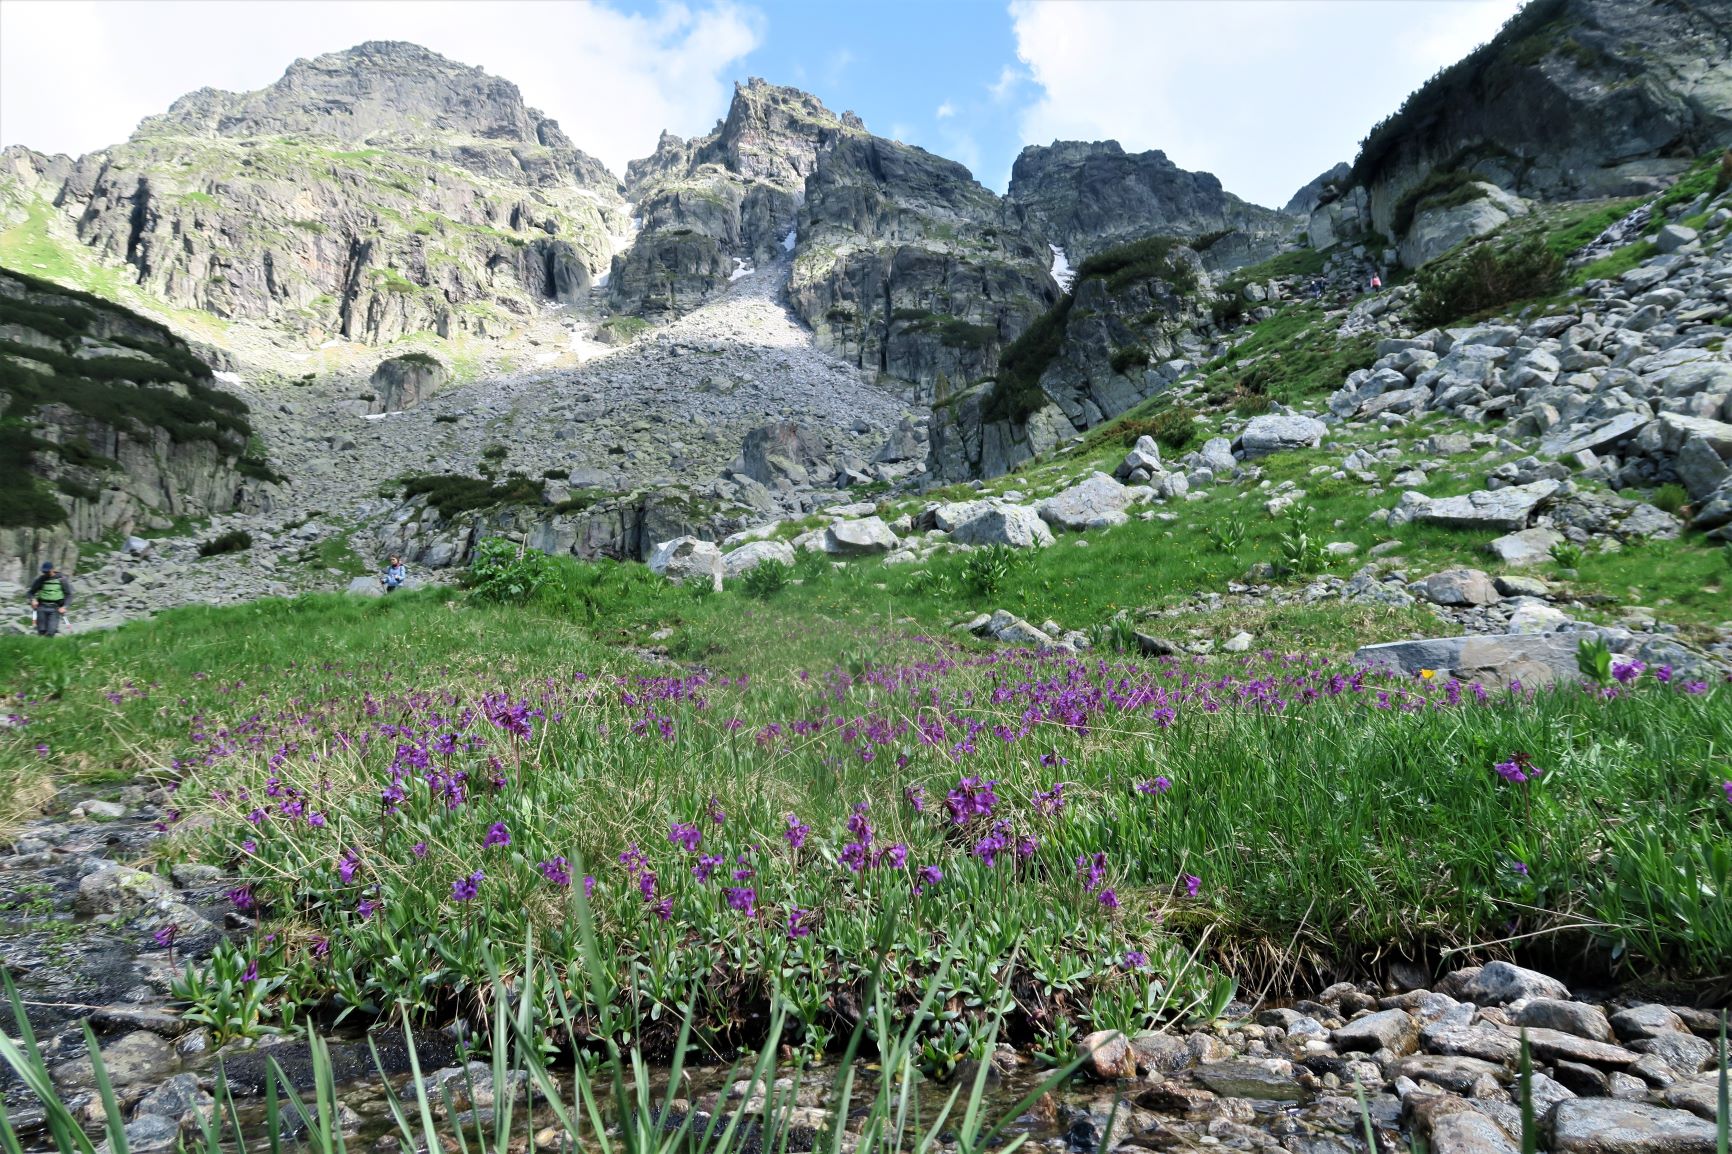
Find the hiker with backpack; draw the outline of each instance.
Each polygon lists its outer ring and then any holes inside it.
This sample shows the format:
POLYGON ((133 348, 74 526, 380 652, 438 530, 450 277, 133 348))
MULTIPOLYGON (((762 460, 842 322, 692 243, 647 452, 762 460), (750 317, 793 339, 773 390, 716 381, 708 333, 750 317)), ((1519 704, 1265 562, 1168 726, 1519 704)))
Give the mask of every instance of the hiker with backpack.
POLYGON ((27 592, 35 619, 35 631, 41 636, 52 636, 58 633, 62 620, 71 601, 72 591, 70 583, 57 569, 53 562, 43 562, 39 576, 29 587, 27 592))

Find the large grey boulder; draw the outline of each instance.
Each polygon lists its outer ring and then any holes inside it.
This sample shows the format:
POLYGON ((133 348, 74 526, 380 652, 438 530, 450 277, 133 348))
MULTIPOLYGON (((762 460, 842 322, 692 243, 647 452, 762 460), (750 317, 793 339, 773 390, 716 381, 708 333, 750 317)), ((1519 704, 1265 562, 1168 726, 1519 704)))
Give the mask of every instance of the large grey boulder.
POLYGON ((1554 1154, 1712 1154, 1716 1143, 1715 1125, 1689 1112, 1644 1103, 1605 1098, 1572 1098, 1557 1104, 1551 1123, 1551 1148, 1554 1154))
POLYGON ((1534 528, 1521 530, 1496 538, 1486 546, 1506 567, 1524 567, 1542 563, 1549 559, 1552 547, 1566 539, 1561 533, 1545 528, 1534 528))
POLYGON ((132 914, 155 906, 160 902, 172 897, 173 891, 168 881, 158 875, 129 867, 116 865, 85 875, 80 879, 74 905, 78 912, 89 915, 114 914, 132 914))
POLYGON ((1674 462, 1674 468, 1692 500, 1701 500, 1713 493, 1732 471, 1707 438, 1693 435, 1681 447, 1674 462))
POLYGON ((1206 441, 1199 453, 1202 465, 1212 470, 1218 478, 1231 475, 1238 464, 1232 452, 1232 442, 1224 437, 1214 437, 1206 441))
POLYGON ((1309 447, 1317 447, 1328 428, 1320 421, 1313 418, 1297 415, 1264 414, 1251 419, 1239 437, 1238 445, 1248 460, 1281 451, 1309 447))
POLYGON ((1039 502, 1036 506, 1037 514, 1049 524, 1061 529, 1076 531, 1100 526, 1112 515, 1121 513, 1130 500, 1130 492, 1117 481, 1101 472, 1096 472, 1083 481, 1039 502))
POLYGON ((681 585, 691 581, 706 582, 719 591, 725 570, 723 557, 718 546, 691 536, 681 536, 655 545, 647 562, 651 571, 681 585))
POLYGON ((1489 576, 1479 569, 1457 568, 1439 572, 1415 583, 1415 591, 1420 593, 1435 604, 1447 606, 1473 606, 1493 604, 1502 599, 1489 576))
POLYGON ((790 566, 795 563, 795 554, 791 545, 784 541, 776 540, 761 540, 747 543, 723 555, 724 578, 736 578, 764 563, 782 564, 790 566))
POLYGON ((1521 199, 1488 182, 1476 181, 1464 187, 1479 195, 1463 203, 1426 207, 1423 200, 1398 248, 1401 263, 1408 268, 1416 268, 1452 250, 1464 241, 1489 234, 1516 217, 1525 215, 1529 208, 1521 199))
POLYGON ((1561 427, 1551 432, 1542 440, 1540 451, 1548 456, 1567 457, 1583 451, 1600 452, 1632 436, 1648 423, 1650 418, 1641 412, 1629 411, 1586 427, 1576 424, 1561 427))
POLYGON ((1732 476, 1728 476, 1701 502, 1693 519, 1693 524, 1696 528, 1710 532, 1711 536, 1719 535, 1728 525, 1732 525, 1732 476))
POLYGON ((1538 998, 1566 1000, 1570 997, 1568 988, 1561 982, 1542 973, 1497 960, 1482 966, 1462 987, 1462 998, 1483 1005, 1502 1005, 1510 1002, 1538 998))
POLYGON ((1576 653, 1580 635, 1558 633, 1537 635, 1485 635, 1403 641, 1362 646, 1355 653, 1354 662, 1368 667, 1389 669, 1412 677, 1425 669, 1440 671, 1463 681, 1505 685, 1518 680, 1524 687, 1538 687, 1572 680, 1577 676, 1576 653))
POLYGON ((992 615, 985 628, 992 637, 1006 644, 1044 646, 1052 643, 1052 636, 1011 612, 1000 609, 992 615))
POLYGON ((1472 1109, 1464 1108, 1432 1117, 1429 1147, 1435 1154, 1519 1154, 1520 1147, 1501 1126, 1486 1114, 1472 1109))
POLYGON ((794 422, 783 421, 750 430, 743 439, 740 457, 735 470, 766 486, 779 487, 829 483, 836 475, 829 448, 820 432, 794 422))
POLYGON ((1398 525, 1412 521, 1462 527, 1519 530, 1527 527, 1535 511, 1558 492, 1563 483, 1548 479, 1496 490, 1480 490, 1461 496, 1433 499, 1417 492, 1407 492, 1390 515, 1390 525, 1398 525))
POLYGON ((1033 508, 1013 504, 980 503, 965 520, 951 521, 954 526, 949 532, 953 543, 972 546, 1003 545, 1018 548, 1044 547, 1053 544, 1053 535, 1047 524, 1033 508))
POLYGON ((384 596, 383 586, 377 576, 367 575, 352 579, 345 588, 345 592, 351 595, 362 596, 384 596))
POLYGON ((367 410, 372 413, 393 412, 414 407, 429 397, 448 381, 449 373, 442 363, 426 353, 410 353, 383 361, 374 371, 369 380, 372 397, 367 410))
POLYGON ((900 540, 881 518, 873 516, 852 520, 838 522, 825 529, 822 539, 822 547, 826 553, 844 556, 866 555, 890 552, 901 544, 900 540))

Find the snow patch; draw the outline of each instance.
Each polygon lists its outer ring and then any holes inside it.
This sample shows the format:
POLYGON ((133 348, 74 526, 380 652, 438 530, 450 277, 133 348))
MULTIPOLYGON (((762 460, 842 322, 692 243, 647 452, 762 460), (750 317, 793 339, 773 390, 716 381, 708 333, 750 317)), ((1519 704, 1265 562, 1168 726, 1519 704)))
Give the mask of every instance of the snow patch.
POLYGON ((598 274, 592 282, 593 287, 598 288, 606 287, 611 272, 611 268, 608 270, 598 274))
POLYGON ((374 414, 362 414, 362 419, 372 421, 380 420, 389 417, 403 415, 403 410, 398 410, 374 414))
POLYGON ((734 258, 735 266, 729 277, 730 283, 755 274, 756 268, 740 258, 734 258))
POLYGON ((324 342, 318 346, 322 350, 337 347, 343 343, 341 340, 333 338, 324 342))
POLYGON ((244 386, 244 381, 240 374, 229 371, 212 371, 212 378, 220 382, 232 386, 244 386))
POLYGON ((782 241, 782 245, 785 251, 790 253, 794 251, 797 241, 797 233, 795 229, 791 228, 782 241))
POLYGON ((535 354, 534 358, 534 362, 538 364, 548 364, 557 360, 560 355, 556 352, 544 352, 535 354))
POLYGON ((1052 254, 1050 274, 1064 292, 1069 292, 1075 277, 1074 271, 1068 260, 1064 249, 1058 246, 1048 244, 1052 254))

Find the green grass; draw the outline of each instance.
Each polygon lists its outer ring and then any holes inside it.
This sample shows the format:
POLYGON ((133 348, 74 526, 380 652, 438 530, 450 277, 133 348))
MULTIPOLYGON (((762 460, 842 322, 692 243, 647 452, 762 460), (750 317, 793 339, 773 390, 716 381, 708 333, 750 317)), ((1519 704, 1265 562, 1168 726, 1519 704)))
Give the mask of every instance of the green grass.
MULTIPOLYGON (((821 560, 779 591, 696 595, 627 565, 548 562, 556 574, 527 604, 489 605, 434 589, 373 601, 326 597, 185 610, 51 647, 0 637, 0 684, 36 690, 28 728, 0 735, 0 770, 103 781, 174 762, 186 768, 180 808, 198 819, 164 851, 235 863, 264 902, 263 938, 236 947, 234 969, 256 959, 277 997, 375 1010, 401 998, 426 1013, 485 984, 489 954, 533 932, 560 972, 573 973, 580 946, 566 890, 545 880, 538 864, 563 856, 573 877, 591 872, 606 973, 638 977, 621 995, 617 1028, 667 1041, 667 1011, 699 982, 698 1029, 713 1038, 780 973, 801 1044, 822 1050, 835 1035, 833 992, 857 988, 878 955, 898 1000, 912 996, 951 952, 970 961, 945 988, 962 1008, 1009 1003, 1015 1036, 1040 1045, 1056 1013, 1093 1028, 1139 1029, 1160 1017, 1117 958, 1144 949, 1183 1000, 1218 997, 1219 979, 1181 967, 1207 931, 1206 957, 1240 975, 1505 937, 1511 920, 1563 954, 1621 948, 1629 966, 1706 976, 1732 954, 1732 922, 1678 876, 1723 886, 1732 867, 1732 820, 1711 765, 1732 738, 1724 689, 1694 697, 1656 684, 1608 701, 1577 691, 1447 705, 1438 686, 1388 685, 1392 701, 1439 694, 1420 708, 1380 708, 1377 689, 1267 711, 1234 704, 1253 682, 1300 668, 1217 659, 1195 673, 1234 684, 1219 712, 1179 701, 1172 719, 1095 696, 1096 683, 1177 687, 1181 667, 1119 666, 1126 657, 990 657, 975 644, 940 641, 950 601, 871 564, 833 570, 821 560), (1039 842, 1027 867, 985 866, 943 817, 911 810, 903 789, 920 784, 940 816, 944 793, 969 774, 996 781, 1003 815, 1039 842), (431 765, 468 774, 464 806, 451 811, 419 785, 382 821, 379 791, 405 744, 451 726, 474 735, 431 765), (909 867, 941 862, 945 879, 922 896, 894 869, 852 874, 836 860, 860 801, 882 847, 907 845, 909 867), (669 823, 700 821, 705 849, 748 869, 763 920, 747 917, 689 872, 697 858, 668 845, 669 823), (482 717, 493 691, 533 708, 529 738, 513 739, 482 717), (637 845, 672 909, 662 922, 616 859, 637 845), (647 645, 653 633, 708 674, 640 667, 624 645, 647 645), (1490 771, 1514 750, 1526 750, 1549 775, 1524 795, 1490 771), (301 795, 323 815, 317 829, 272 811, 254 825, 255 799, 301 795), (1081 886, 1072 862, 1100 852, 1117 902, 1109 911, 1081 886), (1069 683, 1080 697, 1025 717, 1033 687, 1069 683), (1041 816, 1027 799, 1064 780, 1064 811, 1041 816), (1001 965, 1017 943, 1034 986, 1012 988, 1001 965), (813 830, 798 854, 780 839, 790 812, 813 830), (811 938, 786 937, 788 910, 816 911, 811 938), (481 869, 475 902, 453 900, 453 882, 481 869), (929 745, 914 725, 948 717, 947 736, 929 745), (1175 784, 1158 799, 1131 788, 1160 774, 1175 784), (510 846, 482 846, 495 822, 509 830, 510 846), (357 882, 338 879, 337 859, 353 858, 357 882), (314 935, 330 943, 328 959, 308 954, 314 935), (428 721, 471 710, 473 723, 428 721)), ((1011 574, 1001 601, 1079 619, 1154 591, 1093 581, 1084 555, 1115 574, 1194 549, 1104 533, 1086 550, 1062 543, 1011 574)), ((1356 606, 1274 609, 1259 625, 1331 643, 1345 632, 1408 634, 1417 622, 1356 606)), ((980 1041, 981 1011, 958 1016, 963 1051, 980 1041)))

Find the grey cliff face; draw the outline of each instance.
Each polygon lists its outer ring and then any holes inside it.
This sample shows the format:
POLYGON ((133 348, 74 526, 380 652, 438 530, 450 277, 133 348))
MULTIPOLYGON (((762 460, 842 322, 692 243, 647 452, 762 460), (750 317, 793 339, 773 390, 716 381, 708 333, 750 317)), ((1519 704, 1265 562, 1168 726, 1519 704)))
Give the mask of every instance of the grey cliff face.
POLYGON ((813 329, 818 345, 866 369, 915 385, 929 398, 993 372, 1001 350, 1059 296, 1044 246, 1018 225, 1005 223, 1002 203, 960 165, 917 148, 876 137, 853 133, 820 157, 818 168, 808 180, 798 228, 799 245, 789 286, 789 305, 813 329))
POLYGON ((1243 233, 1249 243, 1231 266, 1254 262, 1272 254, 1294 229, 1294 222, 1281 213, 1253 205, 1225 191, 1213 174, 1182 170, 1158 150, 1127 155, 1116 141, 1057 141, 1049 146, 1026 146, 1014 164, 1006 202, 1012 214, 1048 243, 1063 248, 1072 266, 1092 254, 1130 240, 1157 234, 1189 240, 1221 233, 1243 233))
POLYGON ((262 462, 243 462, 250 430, 246 405, 216 389, 210 369, 166 329, 123 308, 6 270, 0 270, 0 350, 9 365, 0 392, 8 415, 29 423, 25 437, 7 439, 7 468, 21 470, 33 496, 28 514, 13 507, 9 525, 0 529, 0 580, 25 583, 44 559, 72 570, 77 562, 76 543, 129 532, 164 518, 270 508, 278 492, 262 462))
POLYGON ((1719 0, 1665 0, 1659 3, 1631 3, 1626 0, 1536 0, 1510 21, 1493 41, 1433 79, 1369 134, 1353 167, 1353 182, 1368 191, 1371 221, 1387 235, 1410 195, 1433 173, 1464 171, 1521 196, 1545 199, 1621 195, 1655 190, 1698 154, 1732 142, 1732 7, 1719 0))
POLYGON ((640 231, 630 249, 614 259, 608 287, 613 307, 642 315, 677 315, 697 305, 743 265, 767 262, 784 253, 785 238, 793 231, 806 180, 817 167, 819 156, 839 139, 864 128, 851 114, 835 115, 809 94, 755 79, 737 87, 727 116, 709 135, 689 141, 664 133, 654 154, 628 165, 626 187, 634 202, 640 231))

